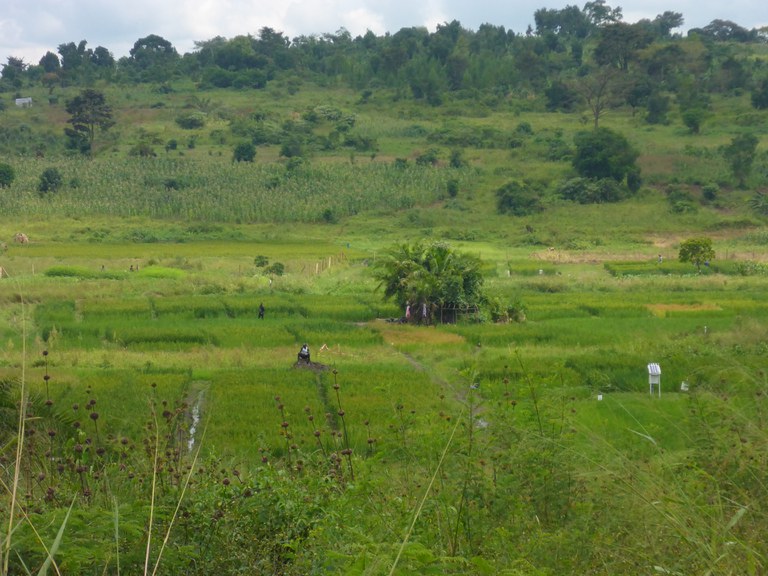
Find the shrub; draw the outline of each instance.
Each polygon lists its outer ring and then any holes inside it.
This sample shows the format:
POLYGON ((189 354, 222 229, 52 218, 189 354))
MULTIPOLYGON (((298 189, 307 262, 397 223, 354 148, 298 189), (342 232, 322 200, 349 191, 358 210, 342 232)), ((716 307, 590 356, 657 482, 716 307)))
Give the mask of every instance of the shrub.
POLYGON ((240 162, 253 162, 256 154, 256 150, 253 144, 248 142, 244 142, 237 145, 234 150, 233 155, 233 161, 240 162))
POLYGON ((763 110, 768 109, 768 78, 762 80, 759 86, 755 88, 751 95, 751 100, 753 107, 759 110, 763 110))
POLYGON ((523 216, 539 212, 542 210, 538 192, 530 182, 515 180, 507 183, 501 187, 496 191, 497 203, 497 208, 500 213, 508 213, 517 216, 523 216))
POLYGON ((600 203, 607 203, 616 202, 622 199, 625 195, 623 187, 615 180, 611 178, 605 178, 598 180, 592 180, 588 178, 574 178, 565 182, 559 189, 559 193, 563 199, 570 200, 581 204, 600 203))
POLYGON ((163 184, 166 190, 179 190, 185 187, 185 183, 181 180, 177 178, 168 178, 164 180, 163 184))
POLYGON ((667 200, 670 206, 672 212, 678 214, 695 212, 697 210, 693 196, 687 191, 677 187, 673 187, 667 190, 667 200))
POLYGON ((437 164, 439 154, 437 149, 431 148, 423 153, 417 156, 416 160, 416 164, 425 166, 429 165, 433 166, 437 164))
POLYGON ((761 191, 757 191, 749 201, 750 208, 757 213, 761 215, 768 215, 768 194, 761 191))
POLYGON ((38 191, 41 196, 49 192, 56 192, 61 186, 63 182, 63 178, 60 172, 57 168, 48 168, 41 174, 38 185, 38 191))
POLYGON ((205 126, 205 116, 201 111, 188 114, 176 117, 175 121, 177 125, 184 129, 198 129, 205 126))
POLYGON ((285 272, 285 265, 279 262, 275 262, 266 268, 265 267, 265 272, 269 274, 273 274, 277 276, 282 276, 285 272))
POLYGON ((710 183, 702 186, 702 194, 703 198, 709 202, 714 202, 718 197, 720 190, 718 184, 714 183, 710 183))
POLYGON ((463 153, 462 149, 455 149, 451 151, 449 164, 453 168, 460 168, 466 165, 466 161, 464 160, 463 153))
POLYGON ((10 187, 13 182, 15 178, 15 170, 10 164, 0 163, 0 188, 6 188, 10 187))
POLYGON ((280 151, 280 156, 288 158, 300 157, 303 153, 303 144, 301 139, 297 137, 292 137, 282 143, 280 151))
POLYGON ((137 156, 143 158, 147 158, 156 157, 157 155, 149 142, 141 142, 132 147, 129 151, 129 155, 133 156, 137 156))
POLYGON ((324 222, 329 223, 335 223, 339 220, 331 208, 326 208, 322 214, 322 218, 324 222))
POLYGON ((627 181, 627 187, 633 195, 639 191, 642 184, 642 179, 639 168, 635 167, 628 171, 626 179, 627 181))

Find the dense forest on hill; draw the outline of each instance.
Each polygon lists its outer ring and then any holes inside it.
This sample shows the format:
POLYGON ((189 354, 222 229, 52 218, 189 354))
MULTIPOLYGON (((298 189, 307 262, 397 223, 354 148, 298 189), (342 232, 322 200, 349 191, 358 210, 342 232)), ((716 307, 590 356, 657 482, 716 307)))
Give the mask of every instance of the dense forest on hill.
POLYGON ((584 8, 540 9, 533 14, 536 27, 522 33, 485 23, 476 30, 465 29, 458 20, 438 25, 433 33, 422 27, 405 28, 379 37, 371 32, 353 38, 346 30, 289 39, 282 32, 265 27, 256 36, 245 34, 231 38, 217 37, 197 42, 194 52, 180 55, 169 40, 153 34, 137 39, 129 55, 116 60, 107 47, 89 48, 86 39, 63 43, 32 64, 10 55, 2 70, 2 91, 20 90, 38 82, 51 89, 71 85, 85 86, 101 80, 122 84, 149 82, 166 85, 182 78, 192 79, 199 88, 224 87, 261 89, 280 75, 294 75, 296 80, 312 77, 321 83, 343 84, 362 91, 385 87, 400 91, 400 96, 423 99, 436 106, 447 96, 476 98, 479 94, 520 95, 545 93, 548 109, 568 109, 576 104, 576 94, 562 83, 594 75, 599 69, 615 69, 623 74, 611 83, 621 103, 644 108, 670 91, 690 100, 694 94, 760 89, 765 78, 765 61, 755 49, 768 40, 765 30, 748 30, 729 20, 714 20, 707 27, 688 30, 686 38, 674 33, 684 22, 683 14, 667 11, 652 19, 630 24, 622 21, 622 8, 612 8, 602 0, 586 3, 584 8))

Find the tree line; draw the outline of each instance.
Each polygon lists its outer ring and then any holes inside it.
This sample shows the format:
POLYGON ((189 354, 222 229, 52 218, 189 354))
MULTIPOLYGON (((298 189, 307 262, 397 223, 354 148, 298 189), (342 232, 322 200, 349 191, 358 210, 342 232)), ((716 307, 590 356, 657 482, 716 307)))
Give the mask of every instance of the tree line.
POLYGON ((261 89, 277 77, 311 78, 325 84, 342 83, 367 93, 381 86, 398 90, 401 95, 439 106, 447 95, 460 98, 487 95, 488 100, 510 94, 545 93, 548 109, 566 111, 585 99, 595 120, 613 105, 629 105, 645 113, 650 122, 665 122, 671 92, 692 112, 687 115, 692 130, 700 120, 707 94, 752 90, 756 107, 768 108, 768 72, 765 61, 753 58, 750 44, 768 42, 767 29, 747 29, 727 20, 715 20, 705 27, 689 30, 685 36, 675 32, 685 23, 682 14, 670 11, 631 24, 623 21, 622 8, 609 6, 604 0, 595 0, 584 5, 534 11, 535 26, 516 32, 499 25, 483 24, 476 30, 467 29, 456 20, 438 25, 433 33, 422 27, 405 27, 392 34, 377 35, 371 32, 354 37, 343 28, 336 32, 288 38, 284 33, 265 26, 255 35, 220 36, 197 42, 192 52, 181 55, 169 40, 154 34, 136 40, 128 55, 117 59, 106 47, 89 48, 86 40, 63 43, 33 64, 10 55, 0 71, 0 91, 17 91, 30 84, 43 83, 52 94, 58 86, 91 85, 98 80, 129 84, 149 82, 167 86, 172 80, 191 79, 201 88, 261 89))

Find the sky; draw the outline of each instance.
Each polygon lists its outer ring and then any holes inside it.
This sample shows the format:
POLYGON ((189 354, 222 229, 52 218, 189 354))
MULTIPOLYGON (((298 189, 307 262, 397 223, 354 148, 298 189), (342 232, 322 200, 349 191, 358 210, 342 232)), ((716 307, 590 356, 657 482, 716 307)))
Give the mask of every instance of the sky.
MULTIPOLYGON (((21 58, 28 64, 36 64, 47 51, 56 53, 59 44, 87 40, 87 48, 106 47, 117 59, 127 55, 136 41, 151 34, 157 34, 170 42, 180 54, 194 51, 195 43, 219 36, 227 38, 250 34, 256 36, 261 28, 269 27, 292 39, 296 37, 334 33, 343 28, 355 36, 371 31, 377 35, 396 32, 404 27, 423 26, 433 32, 437 25, 457 20, 465 29, 476 30, 483 23, 502 26, 517 33, 524 33, 529 24, 534 25, 533 15, 538 8, 561 9, 570 3, 547 0, 178 0, 4 0, 0 9, 0 65, 6 63, 9 56, 21 58)), ((622 8, 625 23, 631 23, 669 11, 681 13, 685 22, 679 32, 705 26, 715 19, 730 20, 747 29, 768 26, 768 0, 607 0, 609 6, 622 8)), ((570 4, 583 8, 584 4, 571 0, 570 4)))

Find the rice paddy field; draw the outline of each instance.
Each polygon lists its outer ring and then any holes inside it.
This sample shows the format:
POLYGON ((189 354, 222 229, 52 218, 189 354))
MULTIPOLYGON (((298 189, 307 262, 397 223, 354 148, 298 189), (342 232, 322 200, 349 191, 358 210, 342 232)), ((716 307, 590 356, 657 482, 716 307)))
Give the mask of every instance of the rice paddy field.
MULTIPOLYGON (((674 573, 692 573, 711 565, 735 574, 741 566, 763 566, 766 360, 766 275, 738 273, 733 256, 700 273, 675 261, 668 246, 666 263, 656 261, 656 246, 623 254, 619 247, 554 251, 464 240, 460 247, 483 257, 487 290, 496 297, 523 303, 525 320, 499 325, 470 316, 455 324, 421 326, 396 323, 403 312, 383 299, 369 268, 388 242, 345 236, 343 225, 305 229, 315 237, 302 243, 291 229, 254 226, 222 226, 213 240, 131 242, 91 240, 79 222, 66 221, 54 231, 33 236, 29 245, 9 244, 3 258, 0 380, 24 385, 36 415, 27 425, 48 455, 75 468, 44 463, 40 472, 21 481, 28 501, 52 502, 77 485, 89 487, 78 511, 69 514, 59 557, 64 571, 116 565, 114 555, 97 554, 88 563, 77 554, 87 537, 110 541, 110 529, 82 515, 102 508, 123 527, 123 569, 136 563, 143 540, 130 534, 169 526, 163 519, 148 525, 148 485, 156 469, 157 510, 178 498, 184 511, 170 533, 172 545, 159 567, 172 573, 189 546, 200 566, 221 566, 228 530, 250 534, 249 550, 283 573, 384 573, 397 562, 397 573, 645 573, 654 565, 674 573), (189 536, 200 513, 218 516, 222 531, 205 532, 221 551, 209 553, 189 536), (260 254, 285 265, 283 275, 267 274, 253 262, 260 254), (647 363, 661 364, 661 390, 650 394, 647 363), (309 343, 316 370, 294 365, 302 343, 309 343), (259 512, 243 506, 244 494, 262 493, 259 512), (166 456, 152 457, 152 439, 160 438, 166 456), (193 465, 196 472, 183 498, 179 491, 193 465), (271 519, 258 532, 252 524, 266 513, 271 519), (285 560, 288 532, 297 549, 285 560), (75 425, 83 445, 64 430, 75 425), (89 457, 71 455, 79 445, 89 457)), ((167 235, 177 224, 161 227, 149 220, 104 222, 88 227, 115 236, 130 228, 167 235)), ((33 506, 51 539, 64 518, 55 506, 33 506)), ((16 541, 33 562, 37 554, 33 536, 22 531, 16 541)), ((750 251, 746 238, 730 238, 731 252, 750 251)), ((228 546, 245 547, 237 535, 228 546)))

